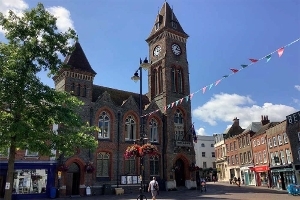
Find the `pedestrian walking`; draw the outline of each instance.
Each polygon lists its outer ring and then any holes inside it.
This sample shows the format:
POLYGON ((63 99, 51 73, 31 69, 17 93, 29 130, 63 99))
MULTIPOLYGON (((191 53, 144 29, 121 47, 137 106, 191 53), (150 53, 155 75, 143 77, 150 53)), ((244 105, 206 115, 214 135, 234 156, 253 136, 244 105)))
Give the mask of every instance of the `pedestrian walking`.
POLYGON ((240 177, 238 177, 237 182, 238 187, 240 187, 240 183, 241 181, 240 177))
POLYGON ((157 182, 155 177, 154 176, 152 181, 150 181, 148 188, 148 192, 152 191, 151 192, 152 196, 152 200, 156 200, 156 196, 158 195, 159 189, 158 182, 157 182))

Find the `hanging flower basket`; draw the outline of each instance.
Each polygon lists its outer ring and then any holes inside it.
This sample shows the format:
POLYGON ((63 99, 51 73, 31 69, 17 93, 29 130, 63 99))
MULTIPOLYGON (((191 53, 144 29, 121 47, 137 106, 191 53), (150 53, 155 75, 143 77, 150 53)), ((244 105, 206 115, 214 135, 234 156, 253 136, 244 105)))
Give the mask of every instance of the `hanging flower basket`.
POLYGON ((148 154, 149 155, 156 155, 158 154, 158 150, 156 146, 151 144, 144 144, 141 148, 142 154, 144 155, 148 154))
POLYGON ((67 170, 70 168, 67 168, 69 167, 64 164, 62 164, 58 166, 57 170, 63 172, 69 171, 67 170))
POLYGON ((85 171, 88 173, 93 173, 95 170, 94 165, 93 167, 92 163, 89 163, 85 165, 85 171))
POLYGON ((126 158, 135 157, 142 157, 142 155, 143 155, 141 150, 141 146, 140 146, 136 144, 133 145, 129 146, 128 146, 124 154, 125 159, 126 158))

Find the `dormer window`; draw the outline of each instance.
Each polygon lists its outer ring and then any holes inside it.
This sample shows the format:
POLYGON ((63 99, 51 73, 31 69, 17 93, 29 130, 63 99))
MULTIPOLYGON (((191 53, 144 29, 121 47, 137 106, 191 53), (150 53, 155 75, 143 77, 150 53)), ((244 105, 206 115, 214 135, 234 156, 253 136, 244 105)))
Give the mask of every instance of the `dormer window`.
POLYGON ((160 26, 160 23, 158 21, 155 25, 155 30, 158 30, 160 26))
POLYGON ((173 28, 176 29, 177 29, 177 22, 176 21, 172 21, 171 23, 173 28))

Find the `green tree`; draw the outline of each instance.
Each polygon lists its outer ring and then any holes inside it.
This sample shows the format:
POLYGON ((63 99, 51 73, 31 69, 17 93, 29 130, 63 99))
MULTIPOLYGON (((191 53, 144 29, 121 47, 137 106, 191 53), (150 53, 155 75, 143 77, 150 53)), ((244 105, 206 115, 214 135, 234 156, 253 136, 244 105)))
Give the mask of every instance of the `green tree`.
POLYGON ((24 11, 22 16, 16 14, 12 11, 6 16, 0 13, 0 24, 5 32, 6 41, 0 43, 0 135, 1 151, 9 148, 9 153, 7 177, 6 182, 10 183, 10 188, 5 191, 5 200, 10 200, 12 194, 14 166, 16 149, 29 149, 30 151, 37 152, 42 155, 51 155, 51 150, 55 149, 67 155, 73 154, 76 148, 96 148, 97 143, 93 134, 96 128, 90 126, 80 118, 77 111, 83 104, 80 100, 65 92, 60 92, 46 85, 39 79, 38 74, 43 71, 47 71, 49 77, 53 77, 63 67, 68 67, 61 61, 60 57, 64 57, 73 51, 73 46, 68 44, 77 40, 77 36, 74 30, 70 29, 65 32, 59 32, 56 25, 56 18, 46 11, 42 4, 38 4, 36 8, 24 11), (52 124, 57 124, 61 125, 57 135, 52 129, 52 124))

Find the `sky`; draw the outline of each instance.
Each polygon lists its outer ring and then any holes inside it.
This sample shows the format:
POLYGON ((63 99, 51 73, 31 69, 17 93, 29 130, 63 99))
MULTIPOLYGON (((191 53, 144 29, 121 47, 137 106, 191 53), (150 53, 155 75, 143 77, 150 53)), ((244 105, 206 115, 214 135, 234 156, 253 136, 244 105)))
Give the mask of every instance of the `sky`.
MULTIPOLYGON (((300 110, 300 40, 285 48, 280 58, 277 50, 286 45, 300 38, 300 0, 191 0, 187 1, 177 0, 167 0, 185 32, 190 36, 187 42, 187 55, 189 64, 190 80, 192 99, 192 118, 198 135, 211 135, 222 132, 232 124, 232 120, 236 117, 240 119, 240 127, 245 128, 252 122, 259 122, 262 115, 268 115, 270 121, 282 121, 288 115, 300 110), (269 61, 263 59, 222 80, 216 85, 214 84, 224 76, 232 73, 231 69, 241 69, 242 64, 251 64, 250 59, 258 59, 263 58, 275 51, 269 61), (204 94, 202 88, 207 87, 204 94)), ((139 66, 139 59, 148 56, 148 46, 145 40, 149 35, 154 23, 157 14, 165 0, 77 0, 0 0, 0 12, 5 13, 10 9, 20 13, 25 9, 34 8, 40 1, 54 15, 58 18, 57 24, 60 31, 65 31, 70 27, 76 30, 79 37, 79 41, 92 67, 97 73, 93 84, 139 93, 139 84, 133 82, 131 78, 139 66)), ((45 72, 39 75, 45 84, 54 87, 53 81, 47 77, 45 72)), ((147 82, 143 81, 143 93, 148 92, 147 82)), ((0 41, 4 41, 3 31, 0 30, 0 41)))

